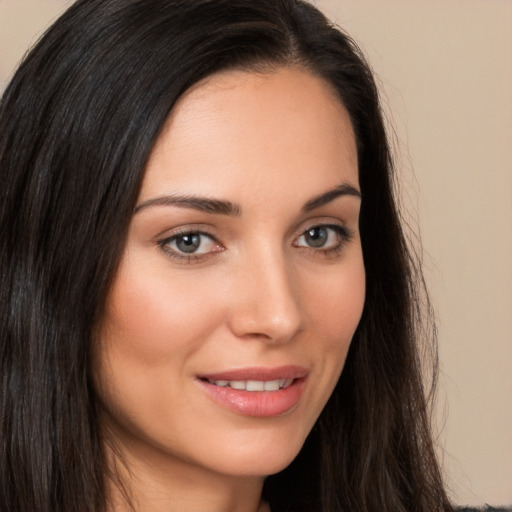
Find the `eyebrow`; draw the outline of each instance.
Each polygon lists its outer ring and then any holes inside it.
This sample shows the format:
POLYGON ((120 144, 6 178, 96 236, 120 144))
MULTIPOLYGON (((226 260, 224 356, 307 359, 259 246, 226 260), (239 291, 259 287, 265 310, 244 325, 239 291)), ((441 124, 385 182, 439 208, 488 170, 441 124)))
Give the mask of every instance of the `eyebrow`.
POLYGON ((304 212, 308 212, 329 203, 335 199, 342 196, 347 196, 345 195, 361 198, 361 193, 353 186, 347 183, 343 183, 336 188, 319 195, 310 200, 303 206, 302 211, 304 212))
POLYGON ((142 203, 135 208, 134 213, 138 213, 140 211, 152 206, 175 206, 193 209, 207 213, 214 214, 218 214, 232 216, 239 216, 241 213, 241 207, 229 201, 193 196, 168 195, 147 200, 142 203))
MULTIPOLYGON (((135 208, 134 214, 153 206, 175 206, 192 209, 207 213, 234 216, 240 216, 242 212, 242 208, 238 205, 229 201, 189 195, 167 195, 144 201, 135 208)), ((361 198, 361 193, 354 187, 348 183, 344 183, 334 189, 330 190, 315 197, 308 201, 302 208, 302 212, 308 212, 327 204, 339 197, 347 195, 361 198)))

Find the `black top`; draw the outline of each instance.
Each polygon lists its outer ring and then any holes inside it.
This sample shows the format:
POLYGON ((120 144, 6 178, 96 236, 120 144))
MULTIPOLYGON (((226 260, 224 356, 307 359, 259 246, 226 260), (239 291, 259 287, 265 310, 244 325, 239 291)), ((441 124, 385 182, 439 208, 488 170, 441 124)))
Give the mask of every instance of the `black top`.
POLYGON ((462 507, 457 509, 460 512, 512 512, 512 507, 501 507, 497 508, 487 505, 483 508, 462 507))

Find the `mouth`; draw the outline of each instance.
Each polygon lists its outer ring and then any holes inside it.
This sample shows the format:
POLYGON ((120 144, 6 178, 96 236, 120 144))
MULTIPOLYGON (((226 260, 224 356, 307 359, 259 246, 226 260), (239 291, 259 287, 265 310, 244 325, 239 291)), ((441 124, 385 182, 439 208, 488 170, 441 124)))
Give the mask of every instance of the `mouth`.
POLYGON ((295 409, 302 395, 308 374, 307 369, 297 366, 288 366, 276 368, 250 368, 230 371, 208 375, 199 375, 197 381, 208 396, 221 406, 244 416, 261 417, 279 416, 295 409))
POLYGON ((269 380, 265 381, 261 380, 215 380, 203 379, 210 384, 221 387, 227 387, 238 390, 243 390, 251 392, 271 391, 269 392, 277 391, 288 388, 293 383, 295 379, 289 378, 282 378, 275 380, 269 380))

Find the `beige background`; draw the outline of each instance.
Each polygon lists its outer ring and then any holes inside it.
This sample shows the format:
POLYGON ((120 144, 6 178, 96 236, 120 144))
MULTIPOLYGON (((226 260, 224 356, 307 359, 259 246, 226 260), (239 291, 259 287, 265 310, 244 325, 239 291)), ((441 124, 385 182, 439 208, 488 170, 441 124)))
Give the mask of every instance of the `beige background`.
MULTIPOLYGON (((439 321, 441 374, 438 413, 447 479, 458 504, 512 505, 512 91, 512 0, 431 0, 422 2, 409 0, 319 0, 318 5, 351 34, 365 51, 380 79, 389 118, 396 131, 406 207, 419 219, 426 254, 425 267, 439 321)), ((63 0, 0 0, 0 91, 4 88, 17 62, 51 20, 70 3, 63 0)))

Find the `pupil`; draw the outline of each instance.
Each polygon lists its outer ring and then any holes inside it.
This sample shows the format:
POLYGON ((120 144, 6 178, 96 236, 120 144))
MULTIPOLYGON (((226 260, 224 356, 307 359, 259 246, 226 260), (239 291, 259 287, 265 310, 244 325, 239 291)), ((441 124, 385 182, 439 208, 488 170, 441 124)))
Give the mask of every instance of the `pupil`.
POLYGON ((327 239, 327 231, 323 228, 314 228, 307 231, 306 237, 308 244, 313 247, 322 247, 325 243, 327 239))
POLYGON ((189 253, 193 253, 199 248, 200 244, 200 234, 187 234, 179 237, 176 242, 176 245, 181 252, 189 253))

